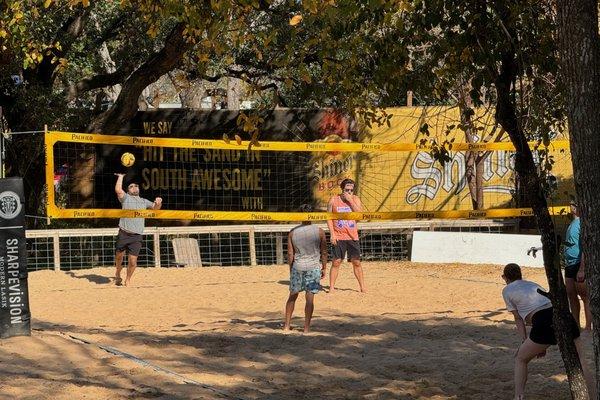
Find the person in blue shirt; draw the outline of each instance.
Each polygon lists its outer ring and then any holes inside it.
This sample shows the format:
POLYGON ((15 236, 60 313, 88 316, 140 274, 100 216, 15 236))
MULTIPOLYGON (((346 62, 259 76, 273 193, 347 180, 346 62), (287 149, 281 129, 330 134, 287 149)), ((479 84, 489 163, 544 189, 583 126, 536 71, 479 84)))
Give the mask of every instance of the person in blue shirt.
POLYGON ((590 331, 592 318, 589 303, 589 298, 585 278, 585 263, 582 255, 580 241, 580 221, 577 202, 573 199, 570 203, 571 212, 573 219, 566 231, 563 254, 565 265, 565 283, 571 311, 579 327, 580 325, 580 297, 584 306, 584 311, 586 320, 585 329, 590 331))

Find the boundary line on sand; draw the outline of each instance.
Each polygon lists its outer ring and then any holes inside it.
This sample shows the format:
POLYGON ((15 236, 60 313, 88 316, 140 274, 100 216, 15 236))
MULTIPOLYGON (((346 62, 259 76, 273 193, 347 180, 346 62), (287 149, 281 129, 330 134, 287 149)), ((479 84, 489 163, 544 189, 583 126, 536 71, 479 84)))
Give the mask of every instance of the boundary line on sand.
MULTIPOLYGON (((190 384, 198 386, 213 392, 228 399, 239 400, 246 400, 246 399, 229 394, 204 383, 192 379, 173 371, 157 365, 128 353, 122 351, 116 348, 87 340, 65 332, 58 332, 58 335, 65 337, 71 340, 96 347, 111 354, 125 358, 138 364, 144 367, 148 367, 157 372, 174 377, 186 384, 190 384)), ((52 333, 44 330, 40 330, 47 333, 52 333)))

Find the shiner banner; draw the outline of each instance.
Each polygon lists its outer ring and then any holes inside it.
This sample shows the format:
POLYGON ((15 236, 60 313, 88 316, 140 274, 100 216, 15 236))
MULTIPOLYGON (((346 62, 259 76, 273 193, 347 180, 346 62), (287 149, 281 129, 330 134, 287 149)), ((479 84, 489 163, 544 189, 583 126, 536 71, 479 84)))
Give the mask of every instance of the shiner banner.
POLYGON ((24 222, 24 199, 23 182, 21 178, 0 179, 0 338, 30 335, 30 313, 28 297, 28 287, 27 258, 24 222))

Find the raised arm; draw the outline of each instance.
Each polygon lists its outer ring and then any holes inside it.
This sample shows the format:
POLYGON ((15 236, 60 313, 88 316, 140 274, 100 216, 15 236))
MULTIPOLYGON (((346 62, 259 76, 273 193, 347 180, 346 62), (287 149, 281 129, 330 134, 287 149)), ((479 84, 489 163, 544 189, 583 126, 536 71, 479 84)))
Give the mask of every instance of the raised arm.
POLYGON ((349 197, 349 202, 353 212, 362 212, 362 205, 361 201, 359 197, 355 195, 353 195, 349 197))
POLYGON ((362 204, 359 197, 355 195, 353 195, 343 192, 344 193, 340 194, 340 198, 349 205, 353 213, 354 212, 362 212, 362 204))
POLYGON ((120 202, 122 202, 124 198, 126 193, 123 189, 123 181, 125 174, 117 173, 115 173, 115 176, 117 176, 117 180, 115 184, 115 192, 120 202))
POLYGON ((161 209, 162 205, 162 198, 160 197, 156 197, 152 207, 152 209, 157 210, 161 209))
MULTIPOLYGON (((333 245, 337 244, 337 239, 335 235, 334 224, 333 220, 328 218, 327 223, 328 228, 330 235, 330 240, 333 245)), ((331 197, 328 204, 327 209, 328 212, 333 212, 333 209, 334 197, 331 197)))

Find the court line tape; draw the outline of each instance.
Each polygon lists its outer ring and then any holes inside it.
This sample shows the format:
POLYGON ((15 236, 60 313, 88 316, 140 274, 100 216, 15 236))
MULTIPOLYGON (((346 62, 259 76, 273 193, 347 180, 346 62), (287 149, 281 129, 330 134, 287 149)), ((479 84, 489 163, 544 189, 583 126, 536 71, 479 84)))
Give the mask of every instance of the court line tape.
POLYGON ((159 372, 176 378, 186 384, 190 384, 198 386, 213 392, 228 399, 239 400, 246 400, 246 399, 234 396, 201 382, 191 379, 171 370, 159 366, 148 361, 117 349, 113 347, 104 345, 87 340, 68 333, 58 332, 60 336, 66 337, 72 340, 88 345, 97 347, 111 354, 125 358, 142 366, 150 368, 157 372, 159 372))
MULTIPOLYGON (((248 150, 250 141, 241 141, 239 145, 236 141, 226 142, 222 140, 170 138, 163 137, 129 136, 110 135, 91 133, 80 133, 57 131, 48 131, 45 140, 47 145, 52 146, 57 142, 70 142, 96 144, 186 148, 203 149, 248 150)), ((435 146, 430 143, 368 143, 346 142, 337 143, 329 142, 288 142, 260 141, 259 144, 254 144, 253 149, 257 151, 286 151, 321 152, 407 152, 429 150, 440 147, 440 145, 435 146)), ((492 142, 488 143, 451 143, 444 146, 447 150, 458 151, 514 151, 516 147, 510 142, 492 142)), ((535 149, 552 151, 557 150, 566 150, 570 149, 568 140, 555 140, 546 144, 535 141, 528 142, 530 148, 535 149)))
MULTIPOLYGON (((383 220, 402 220, 406 219, 417 220, 446 219, 496 219, 518 217, 530 217, 534 216, 532 208, 489 209, 483 210, 416 211, 368 212, 333 213, 327 212, 306 213, 294 212, 263 212, 233 211, 191 211, 169 210, 134 210, 112 209, 65 209, 59 208, 53 203, 49 201, 47 208, 47 215, 52 218, 136 218, 223 221, 233 220, 242 221, 325 221, 333 219, 352 220, 368 220, 372 221, 383 220)), ((561 206, 549 207, 550 215, 568 215, 569 206, 561 206)))

